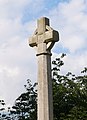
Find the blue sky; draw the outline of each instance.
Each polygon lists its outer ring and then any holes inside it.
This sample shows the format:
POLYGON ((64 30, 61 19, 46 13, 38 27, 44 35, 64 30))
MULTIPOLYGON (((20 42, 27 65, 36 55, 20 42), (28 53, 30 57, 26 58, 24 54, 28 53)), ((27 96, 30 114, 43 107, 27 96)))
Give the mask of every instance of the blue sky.
POLYGON ((87 13, 87 1, 85 0, 0 0, 0 99, 4 99, 8 105, 13 103, 15 99, 19 96, 22 91, 24 91, 24 84, 26 84, 26 81, 29 77, 33 83, 35 81, 37 80, 37 59, 35 55, 36 53, 35 49, 32 48, 28 46, 28 40, 29 38, 33 33, 36 28, 36 23, 38 18, 45 16, 49 18, 50 18, 51 26, 55 29, 59 31, 60 36, 60 40, 59 42, 55 44, 54 48, 52 50, 53 55, 52 58, 53 59, 58 56, 60 56, 62 53, 66 53, 67 55, 64 59, 65 64, 62 68, 61 74, 62 73, 66 73, 70 71, 74 73, 79 74, 82 69, 87 66, 87 13))

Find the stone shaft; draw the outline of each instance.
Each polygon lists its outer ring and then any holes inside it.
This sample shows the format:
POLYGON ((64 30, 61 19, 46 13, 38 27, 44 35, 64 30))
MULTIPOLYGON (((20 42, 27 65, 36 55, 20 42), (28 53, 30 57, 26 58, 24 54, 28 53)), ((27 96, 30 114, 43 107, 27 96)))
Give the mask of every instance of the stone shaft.
POLYGON ((37 51, 38 67, 38 98, 37 109, 38 107, 37 115, 37 119, 40 120, 53 120, 53 104, 52 89, 52 85, 51 68, 51 50, 55 42, 57 42, 59 40, 59 36, 58 32, 52 29, 49 25, 49 19, 44 17, 40 19, 37 22, 37 28, 34 34, 29 40, 29 45, 32 47, 36 46, 37 47, 37 51))
POLYGON ((46 55, 42 54, 44 55, 39 55, 38 58, 38 120, 53 120, 53 107, 52 92, 52 87, 51 72, 51 58, 50 54, 46 55))

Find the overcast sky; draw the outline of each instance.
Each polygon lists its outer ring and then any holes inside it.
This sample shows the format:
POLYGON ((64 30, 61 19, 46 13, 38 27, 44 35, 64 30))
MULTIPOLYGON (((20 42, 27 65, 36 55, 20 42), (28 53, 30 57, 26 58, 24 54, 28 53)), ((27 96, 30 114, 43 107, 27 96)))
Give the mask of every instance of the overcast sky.
POLYGON ((4 99, 7 104, 13 104, 15 100, 24 90, 24 84, 26 84, 26 80, 29 78, 33 82, 37 80, 37 59, 35 55, 36 53, 35 49, 32 48, 28 46, 28 40, 29 38, 33 33, 36 28, 36 23, 38 18, 45 16, 49 18, 50 18, 51 25, 54 29, 59 31, 60 37, 60 42, 56 43, 52 51, 53 52, 53 56, 58 56, 62 53, 66 53, 67 56, 64 58, 65 63, 64 67, 62 69, 62 73, 66 73, 66 72, 70 71, 74 73, 79 74, 82 69, 87 66, 87 0, 0 0, 0 99, 4 99))

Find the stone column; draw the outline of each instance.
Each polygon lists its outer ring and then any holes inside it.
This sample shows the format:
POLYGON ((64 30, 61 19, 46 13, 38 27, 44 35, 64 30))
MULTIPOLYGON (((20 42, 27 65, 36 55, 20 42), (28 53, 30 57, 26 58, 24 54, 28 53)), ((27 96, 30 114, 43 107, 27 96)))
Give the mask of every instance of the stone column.
POLYGON ((52 90, 52 84, 51 69, 51 55, 49 51, 47 54, 43 54, 38 56, 38 120, 53 120, 53 105, 52 90))
POLYGON ((40 19, 37 22, 37 28, 34 34, 29 40, 29 45, 32 47, 36 46, 37 47, 37 51, 38 67, 38 100, 37 107, 38 109, 37 114, 38 120, 53 120, 53 104, 52 89, 52 85, 51 68, 51 50, 55 42, 57 42, 59 40, 59 36, 58 32, 52 29, 49 24, 49 19, 44 17, 40 19))

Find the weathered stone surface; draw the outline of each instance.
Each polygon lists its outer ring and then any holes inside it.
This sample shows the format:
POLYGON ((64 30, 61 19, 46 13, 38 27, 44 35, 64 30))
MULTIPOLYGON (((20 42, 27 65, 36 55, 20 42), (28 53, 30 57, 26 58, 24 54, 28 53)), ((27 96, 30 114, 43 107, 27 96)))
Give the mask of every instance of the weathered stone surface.
POLYGON ((58 32, 52 29, 49 25, 49 19, 44 17, 40 19, 37 22, 37 28, 34 34, 29 40, 29 45, 32 47, 36 46, 37 48, 38 65, 38 109, 37 114, 38 112, 38 118, 36 119, 41 120, 53 120, 53 104, 52 91, 52 87, 51 70, 51 50, 55 42, 57 42, 59 40, 59 36, 58 32))

